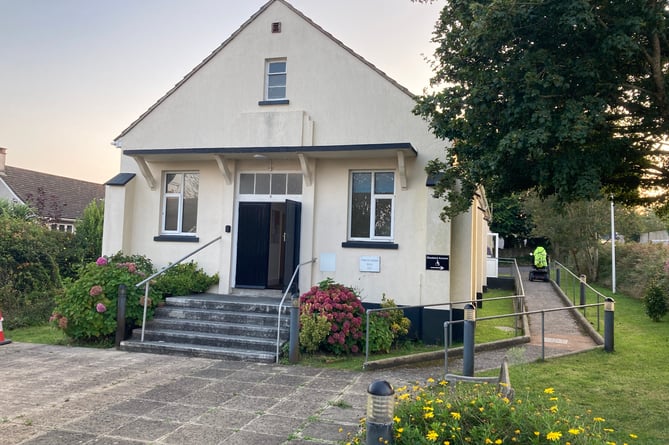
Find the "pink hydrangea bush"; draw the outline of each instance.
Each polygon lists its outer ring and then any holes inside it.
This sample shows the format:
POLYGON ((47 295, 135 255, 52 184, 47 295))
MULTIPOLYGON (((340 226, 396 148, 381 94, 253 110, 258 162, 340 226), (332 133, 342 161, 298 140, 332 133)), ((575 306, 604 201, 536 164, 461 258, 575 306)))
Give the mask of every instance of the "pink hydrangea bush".
MULTIPOLYGON (((50 321, 73 339, 85 343, 97 343, 112 340, 116 331, 117 301, 120 284, 126 285, 126 327, 142 325, 144 289, 134 287, 154 270, 148 259, 138 256, 125 257, 120 254, 111 258, 100 257, 95 261, 82 267, 77 280, 66 282, 64 294, 56 297, 56 307, 51 317, 50 321)), ((150 319, 156 304, 162 300, 161 295, 151 289, 147 314, 150 319)))
POLYGON ((313 315, 326 317, 330 324, 330 329, 320 343, 320 350, 338 355, 352 353, 357 353, 362 350, 364 342, 364 332, 363 320, 365 312, 360 299, 353 290, 335 282, 328 278, 312 288, 307 292, 300 296, 300 315, 313 316, 313 315))

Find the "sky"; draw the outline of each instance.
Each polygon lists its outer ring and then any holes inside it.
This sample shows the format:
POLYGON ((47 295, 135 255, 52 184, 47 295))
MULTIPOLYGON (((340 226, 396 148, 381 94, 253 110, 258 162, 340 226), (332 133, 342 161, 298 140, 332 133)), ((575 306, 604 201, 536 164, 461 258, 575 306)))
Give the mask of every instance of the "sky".
MULTIPOLYGON (((0 147, 7 148, 7 165, 104 184, 120 171, 120 151, 111 142, 265 4, 267 0, 0 0, 0 147)), ((433 54, 432 33, 444 0, 428 4, 413 3, 409 0, 287 0, 297 9, 357 53, 414 93, 419 93, 428 85, 431 74, 428 58, 433 54)))

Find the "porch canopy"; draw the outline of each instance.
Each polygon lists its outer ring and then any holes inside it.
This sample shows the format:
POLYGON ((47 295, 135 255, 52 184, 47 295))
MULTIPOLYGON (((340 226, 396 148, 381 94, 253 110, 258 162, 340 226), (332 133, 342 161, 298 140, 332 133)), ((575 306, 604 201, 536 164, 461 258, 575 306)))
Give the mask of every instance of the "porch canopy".
POLYGON ((229 163, 236 160, 251 159, 260 157, 268 159, 286 159, 295 158, 299 160, 303 176, 310 186, 312 178, 307 159, 325 158, 330 159, 343 158, 347 159, 364 158, 396 158, 401 187, 406 190, 406 176, 405 157, 417 157, 417 150, 408 142, 394 143, 309 146, 232 147, 182 148, 166 148, 124 149, 123 154, 134 159, 151 189, 155 189, 157 182, 148 166, 147 162, 169 162, 189 160, 215 160, 227 183, 231 184, 233 180, 229 163))

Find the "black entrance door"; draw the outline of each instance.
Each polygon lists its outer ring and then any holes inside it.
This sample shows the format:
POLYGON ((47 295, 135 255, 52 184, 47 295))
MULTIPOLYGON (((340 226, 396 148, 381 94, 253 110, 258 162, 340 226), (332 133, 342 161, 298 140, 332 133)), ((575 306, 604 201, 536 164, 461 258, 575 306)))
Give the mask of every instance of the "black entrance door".
MULTIPOLYGON (((301 203, 288 200, 284 203, 254 202, 240 202, 237 235, 237 253, 235 286, 241 288, 272 288, 285 290, 299 261, 300 224, 301 214, 301 203)), ((297 279, 293 282, 296 289, 297 279)))
MULTIPOLYGON (((283 276, 283 290, 285 291, 297 266, 299 265, 301 216, 301 203, 296 201, 286 200, 285 205, 286 206, 285 229, 284 271, 283 276)), ((296 275, 291 288, 291 292, 297 291, 298 276, 296 275)))
POLYGON ((237 246, 236 287, 257 288, 265 288, 267 283, 269 251, 269 232, 271 203, 239 202, 239 212, 237 246))

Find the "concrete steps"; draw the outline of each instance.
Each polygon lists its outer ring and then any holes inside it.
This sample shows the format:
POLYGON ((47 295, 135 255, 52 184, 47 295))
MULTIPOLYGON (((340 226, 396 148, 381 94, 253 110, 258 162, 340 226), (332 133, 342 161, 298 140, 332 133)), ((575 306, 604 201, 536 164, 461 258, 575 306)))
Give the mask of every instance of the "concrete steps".
MULTIPOLYGON (((135 329, 131 338, 120 343, 120 349, 127 351, 180 355, 272 363, 276 361, 277 327, 280 298, 260 296, 200 294, 191 296, 175 297, 168 297, 164 306, 157 309, 153 320, 147 322, 143 343, 141 339, 141 328, 135 329)), ((285 301, 281 317, 280 342, 284 343, 288 340, 290 318, 289 309, 290 301, 285 301)))

